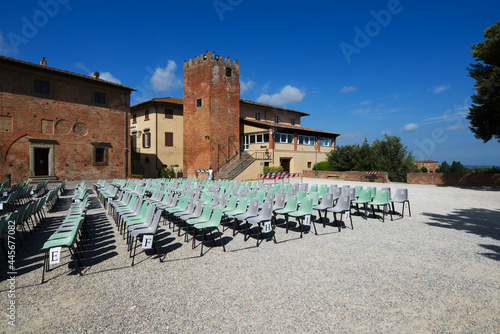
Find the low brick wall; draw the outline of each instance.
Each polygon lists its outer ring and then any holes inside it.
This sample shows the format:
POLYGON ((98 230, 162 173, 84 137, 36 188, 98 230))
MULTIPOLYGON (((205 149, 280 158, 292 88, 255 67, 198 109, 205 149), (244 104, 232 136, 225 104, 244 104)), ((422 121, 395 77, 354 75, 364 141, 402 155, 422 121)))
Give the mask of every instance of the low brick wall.
MULTIPOLYGON (((366 172, 358 171, 318 171, 318 178, 329 179, 333 180, 337 179, 345 181, 370 182, 384 183, 389 182, 388 178, 388 174, 384 172, 377 175, 367 175, 366 172)), ((314 178, 315 174, 315 170, 304 170, 302 173, 303 177, 314 178)))
POLYGON ((488 174, 466 173, 409 173, 407 176, 407 183, 412 184, 431 184, 435 185, 458 186, 483 187, 500 187, 500 174, 488 174))

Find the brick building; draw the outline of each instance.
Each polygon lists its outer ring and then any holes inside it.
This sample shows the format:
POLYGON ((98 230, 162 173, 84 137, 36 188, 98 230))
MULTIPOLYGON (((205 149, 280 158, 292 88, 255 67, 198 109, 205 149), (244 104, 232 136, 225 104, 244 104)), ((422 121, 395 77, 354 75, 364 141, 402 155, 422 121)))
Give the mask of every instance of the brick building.
POLYGON ((129 172, 129 127, 130 95, 132 88, 99 79, 99 75, 96 71, 93 77, 62 70, 48 66, 44 58, 37 64, 0 56, 0 174, 2 179, 10 176, 12 181, 16 182, 28 179, 75 179, 124 178, 129 172))
POLYGON ((418 160, 414 162, 418 167, 420 169, 424 167, 428 170, 429 173, 433 173, 439 168, 439 164, 438 161, 426 160, 418 160))
POLYGON ((159 166, 167 165, 175 167, 177 171, 183 170, 185 177, 206 177, 206 174, 198 175, 197 170, 212 168, 216 177, 224 177, 233 178, 236 172, 239 179, 252 179, 262 172, 264 166, 282 166, 285 171, 296 173, 312 168, 316 161, 324 161, 328 152, 335 148, 337 133, 301 127, 301 117, 310 116, 307 113, 246 100, 240 99, 239 68, 238 62, 208 52, 184 62, 184 99, 171 98, 153 99, 132 106, 132 141, 136 148, 133 157, 134 168, 146 177, 156 177, 159 173, 159 166), (167 119, 164 115, 169 108, 174 116, 167 119), (164 133, 166 142, 161 141, 164 133), (167 142, 167 136, 174 139, 167 142), (144 132, 152 134, 144 136, 144 132), (151 138, 151 143, 146 142, 151 138))

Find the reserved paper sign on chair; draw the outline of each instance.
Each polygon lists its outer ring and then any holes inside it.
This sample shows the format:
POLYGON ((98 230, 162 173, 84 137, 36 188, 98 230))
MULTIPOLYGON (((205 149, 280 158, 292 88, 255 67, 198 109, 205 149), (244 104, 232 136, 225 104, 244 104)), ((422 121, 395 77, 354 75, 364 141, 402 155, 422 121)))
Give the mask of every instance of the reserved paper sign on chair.
POLYGON ((145 249, 150 249, 152 248, 153 236, 154 235, 144 235, 143 237, 142 244, 142 248, 145 249))
POLYGON ((272 231, 271 221, 270 223, 270 221, 263 223, 263 233, 268 233, 272 231))
POLYGON ((350 218, 350 213, 351 212, 347 211, 346 210, 345 217, 346 220, 350 218))
POLYGON ((404 205, 405 209, 408 209, 408 202, 404 202, 404 205))
POLYGON ((306 226, 310 226, 311 224, 311 215, 306 215, 304 218, 304 225, 306 226))
POLYGON ((51 265, 60 263, 60 257, 61 247, 54 247, 49 249, 49 264, 51 265))

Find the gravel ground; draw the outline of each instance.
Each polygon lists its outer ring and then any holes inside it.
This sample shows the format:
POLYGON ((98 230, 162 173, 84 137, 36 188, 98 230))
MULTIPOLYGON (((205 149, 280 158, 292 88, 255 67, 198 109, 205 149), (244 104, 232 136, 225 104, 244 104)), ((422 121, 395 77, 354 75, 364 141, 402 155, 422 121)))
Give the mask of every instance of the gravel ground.
MULTIPOLYGON (((286 234, 283 226, 276 229, 277 244, 266 240, 257 247, 254 237, 245 242, 241 232, 233 238, 231 229, 224 231, 223 239, 227 252, 223 252, 222 247, 208 248, 204 257, 199 257, 200 246, 194 250, 166 226, 162 226, 158 236, 163 262, 157 256, 142 252, 136 256, 136 265, 131 268, 125 242, 93 194, 92 206, 88 213, 91 236, 85 250, 83 276, 77 275, 65 251, 60 265, 46 274, 46 282, 41 284, 43 254, 40 250, 44 241, 59 223, 69 205, 75 183, 71 183, 47 222, 16 250, 17 275, 15 297, 8 299, 9 285, 5 275, 7 270, 3 259, 0 300, 2 321, 0 332, 59 333, 150 333, 157 332, 180 333, 421 333, 500 333, 500 189, 445 187, 389 183, 393 192, 399 187, 409 188, 412 217, 385 221, 353 215, 354 231, 349 224, 339 232, 334 226, 318 227, 319 236, 310 231, 301 239, 297 227, 286 234), (15 300, 16 312, 14 329, 7 324, 9 302, 15 300)), ((309 183, 331 183, 369 186, 368 183, 303 179, 309 183)))

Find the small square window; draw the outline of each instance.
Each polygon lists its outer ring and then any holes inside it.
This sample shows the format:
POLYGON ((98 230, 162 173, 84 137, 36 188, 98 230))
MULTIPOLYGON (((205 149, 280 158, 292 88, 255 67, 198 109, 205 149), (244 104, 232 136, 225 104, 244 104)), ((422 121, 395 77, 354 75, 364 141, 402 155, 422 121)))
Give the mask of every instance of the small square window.
POLYGON ((105 104, 106 102, 106 97, 105 93, 99 92, 94 92, 94 102, 100 104, 105 104))
POLYGON ((312 166, 312 162, 307 162, 307 168, 311 168, 312 166))
POLYGON ((279 117, 278 116, 274 116, 274 121, 275 123, 279 123, 279 117))
POLYGON ((133 123, 137 123, 137 115, 135 112, 132 116, 132 121, 133 123))
POLYGON ((92 155, 93 165, 96 166, 108 166, 108 148, 112 146, 108 143, 97 142, 93 142, 92 145, 92 155))
POLYGON ((35 80, 35 84, 34 91, 37 93, 49 95, 49 82, 40 80, 35 80))
POLYGON ((173 109, 165 109, 165 118, 168 119, 173 119, 173 109))
POLYGON ((202 107, 202 98, 198 98, 196 101, 196 107, 202 107))
POLYGON ((228 77, 232 77, 232 69, 230 67, 226 67, 226 76, 228 77))
POLYGON ((256 114, 255 112, 255 120, 261 120, 261 114, 257 112, 256 114))
POLYGON ((149 114, 149 110, 146 110, 145 113, 145 120, 149 120, 150 119, 149 114))
POLYGON ((291 125, 295 125, 295 120, 293 117, 291 120, 291 125))

